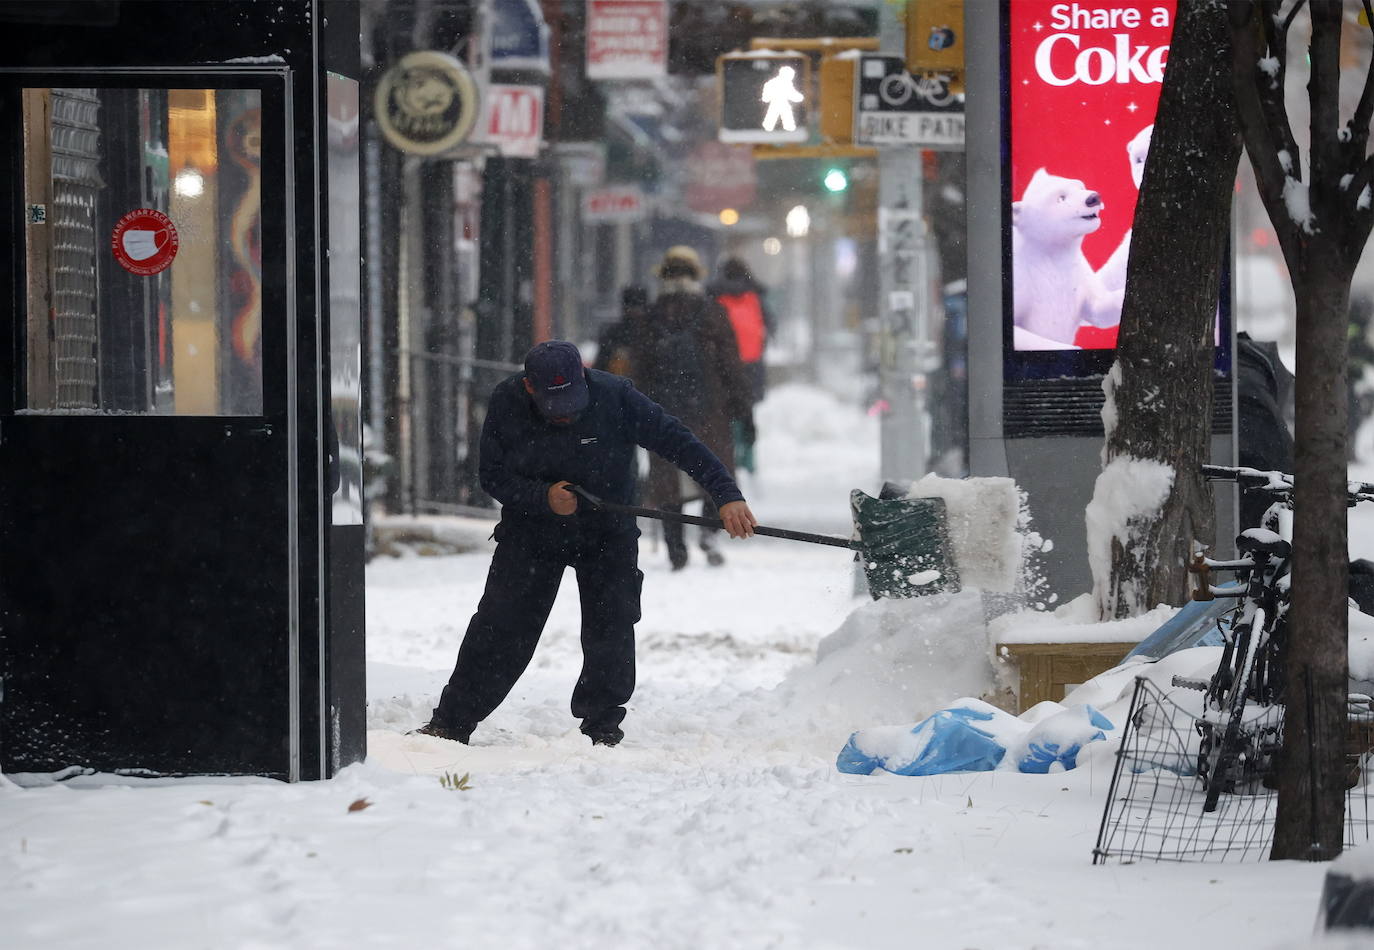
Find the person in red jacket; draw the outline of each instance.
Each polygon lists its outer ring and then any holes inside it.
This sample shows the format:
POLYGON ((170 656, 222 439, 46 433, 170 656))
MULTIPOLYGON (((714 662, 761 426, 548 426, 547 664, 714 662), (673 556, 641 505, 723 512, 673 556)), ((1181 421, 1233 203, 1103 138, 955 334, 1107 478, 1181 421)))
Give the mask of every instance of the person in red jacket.
POLYGON ((765 299, 766 290, 754 278, 745 262, 734 256, 721 262, 718 280, 711 285, 710 292, 726 311, 735 332, 740 357, 749 376, 753 403, 757 403, 763 399, 766 381, 763 357, 768 338, 773 328, 773 320, 765 299))
MULTIPOLYGON (((764 351, 773 328, 773 317, 767 306, 764 287, 756 281, 745 262, 738 258, 730 257, 721 262, 718 280, 712 284, 709 291, 725 311, 734 330, 740 358, 749 381, 751 403, 756 404, 763 399, 766 383, 766 373, 763 359, 764 351)), ((736 445, 735 451, 737 464, 751 473, 755 471, 754 445, 755 432, 736 425, 734 434, 736 445)))

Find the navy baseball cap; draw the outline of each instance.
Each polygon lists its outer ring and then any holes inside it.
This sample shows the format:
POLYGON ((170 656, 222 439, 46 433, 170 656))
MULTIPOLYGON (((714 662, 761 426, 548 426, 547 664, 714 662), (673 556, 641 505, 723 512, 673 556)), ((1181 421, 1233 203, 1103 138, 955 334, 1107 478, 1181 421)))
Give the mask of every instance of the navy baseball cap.
POLYGON ((554 340, 537 344, 527 352, 524 363, 525 377, 533 389, 532 397, 541 414, 548 418, 574 417, 588 406, 590 396, 586 382, 582 357, 575 345, 566 341, 554 340))

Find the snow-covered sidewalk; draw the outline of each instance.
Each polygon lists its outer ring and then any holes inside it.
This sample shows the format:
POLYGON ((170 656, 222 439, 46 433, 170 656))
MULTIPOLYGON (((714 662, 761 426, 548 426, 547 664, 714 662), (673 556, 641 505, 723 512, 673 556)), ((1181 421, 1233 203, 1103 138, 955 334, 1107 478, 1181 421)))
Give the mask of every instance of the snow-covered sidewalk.
MULTIPOLYGON (((912 722, 964 694, 985 645, 976 593, 877 605, 853 595, 854 567, 847 551, 760 539, 726 543, 727 566, 669 573, 663 552, 644 541, 644 619, 639 626, 639 684, 619 748, 590 747, 566 708, 580 662, 575 584, 569 576, 530 670, 469 747, 403 733, 424 719, 446 677, 486 574, 485 553, 379 560, 368 567, 369 759, 332 781, 291 786, 248 781, 115 782, 86 779, 22 790, 0 786, 0 946, 82 948, 597 948, 1169 948, 1309 946, 1325 866, 1300 863, 1091 865, 1111 759, 1094 753, 1075 771, 1046 775, 994 772, 917 778, 839 774, 835 757, 853 729, 912 722)), ((870 420, 800 388, 772 398, 760 422, 764 467, 751 500, 765 521, 844 533, 848 488, 875 489, 876 439, 870 420)))

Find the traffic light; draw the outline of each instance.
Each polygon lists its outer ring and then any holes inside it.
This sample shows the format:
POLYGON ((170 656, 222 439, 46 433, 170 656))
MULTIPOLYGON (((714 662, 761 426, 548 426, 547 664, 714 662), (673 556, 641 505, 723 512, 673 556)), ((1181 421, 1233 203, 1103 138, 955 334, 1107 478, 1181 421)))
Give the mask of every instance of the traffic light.
POLYGON ((908 0, 906 8, 906 28, 905 45, 907 70, 914 75, 942 75, 950 78, 949 89, 957 93, 963 93, 964 53, 964 0, 908 0))
POLYGON ((819 73, 819 128, 821 140, 829 144, 846 145, 853 143, 855 67, 858 60, 852 54, 845 56, 832 55, 821 58, 819 73))
POLYGON ((839 193, 844 191, 848 188, 849 182, 847 173, 841 168, 832 166, 827 169, 823 177, 822 183, 826 190, 832 193, 839 193))

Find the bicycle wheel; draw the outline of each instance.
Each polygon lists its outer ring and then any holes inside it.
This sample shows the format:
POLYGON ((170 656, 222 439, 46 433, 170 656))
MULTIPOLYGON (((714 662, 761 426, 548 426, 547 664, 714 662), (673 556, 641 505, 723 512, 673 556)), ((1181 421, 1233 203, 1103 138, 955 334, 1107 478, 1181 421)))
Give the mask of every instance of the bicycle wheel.
POLYGON ((1265 636, 1254 636, 1256 628, 1266 635, 1269 621, 1263 607, 1256 607, 1249 628, 1240 633, 1237 644, 1236 676, 1231 682, 1220 724, 1221 737, 1210 765, 1203 812, 1208 813, 1215 811, 1221 794, 1229 782, 1234 789, 1242 751, 1245 745, 1241 732, 1248 691, 1255 660, 1255 644, 1265 636))
POLYGON ((911 96, 912 90, 904 74, 899 73, 886 76, 881 82, 879 88, 880 97, 890 105, 897 106, 904 104, 911 96))

